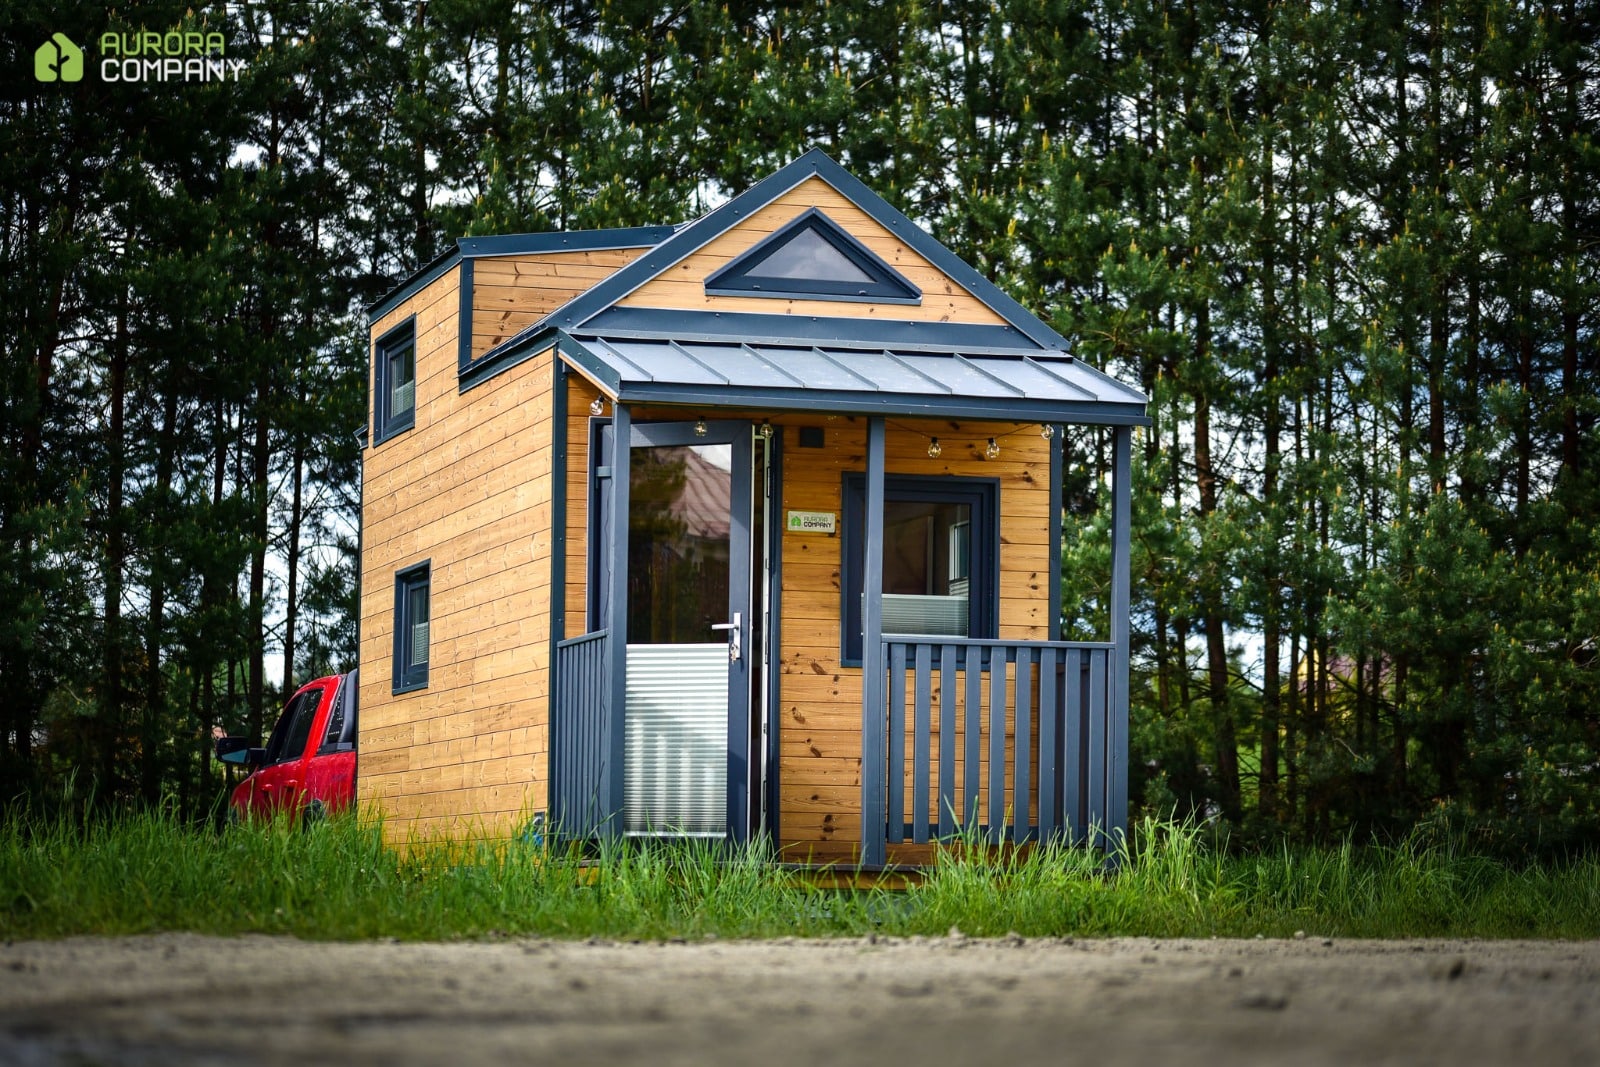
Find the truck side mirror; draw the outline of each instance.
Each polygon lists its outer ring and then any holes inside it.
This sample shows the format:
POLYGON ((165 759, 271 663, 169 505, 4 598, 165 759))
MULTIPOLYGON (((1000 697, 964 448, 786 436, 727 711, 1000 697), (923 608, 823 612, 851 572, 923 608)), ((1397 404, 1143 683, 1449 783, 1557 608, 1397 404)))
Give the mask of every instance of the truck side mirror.
POLYGON ((216 740, 214 747, 216 757, 219 761, 240 766, 258 766, 265 762, 265 749, 250 746, 248 737, 224 737, 216 740))

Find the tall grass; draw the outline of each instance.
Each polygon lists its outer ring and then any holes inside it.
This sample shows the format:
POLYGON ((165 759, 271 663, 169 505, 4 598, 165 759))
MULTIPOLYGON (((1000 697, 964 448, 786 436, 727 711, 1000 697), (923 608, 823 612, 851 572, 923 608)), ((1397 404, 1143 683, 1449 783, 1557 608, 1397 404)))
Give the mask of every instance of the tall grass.
POLYGON ((0 934, 9 939, 182 930, 219 934, 262 932, 319 939, 529 936, 641 939, 860 935, 943 935, 953 926, 970 935, 1286 936, 1300 930, 1316 936, 1600 937, 1600 861, 1589 857, 1549 866, 1510 867, 1437 842, 1324 849, 1283 848, 1269 853, 1234 857, 1209 846, 1196 827, 1145 823, 1111 864, 1089 851, 1041 847, 1024 853, 995 853, 972 842, 957 842, 911 889, 830 890, 778 865, 760 847, 733 854, 701 842, 605 847, 594 860, 523 843, 386 848, 377 829, 343 817, 304 831, 282 823, 214 832, 185 826, 159 811, 91 822, 13 815, 0 822, 0 934))

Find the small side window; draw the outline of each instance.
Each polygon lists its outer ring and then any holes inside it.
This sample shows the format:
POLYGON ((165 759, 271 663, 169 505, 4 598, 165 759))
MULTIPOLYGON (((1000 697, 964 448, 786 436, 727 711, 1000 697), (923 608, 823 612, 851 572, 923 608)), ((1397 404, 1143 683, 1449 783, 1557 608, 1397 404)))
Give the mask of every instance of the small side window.
POLYGON ((380 442, 412 427, 415 420, 416 363, 415 358, 415 320, 408 321, 386 334, 375 344, 374 359, 375 423, 374 442, 380 442))
POLYGON ((428 683, 430 614, 430 562, 425 562, 396 574, 393 692, 397 694, 426 687, 428 683))

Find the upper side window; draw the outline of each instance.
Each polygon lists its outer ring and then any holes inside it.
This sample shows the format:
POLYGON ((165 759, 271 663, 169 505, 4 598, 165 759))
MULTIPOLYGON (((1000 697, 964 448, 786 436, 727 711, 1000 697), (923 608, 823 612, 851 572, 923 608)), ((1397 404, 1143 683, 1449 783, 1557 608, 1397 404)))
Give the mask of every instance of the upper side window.
POLYGON ((385 335, 374 346, 374 383, 376 398, 374 444, 412 427, 415 415, 416 362, 415 357, 415 327, 413 318, 385 335))
MULTIPOLYGON (((886 634, 989 638, 997 636, 998 602, 998 519, 996 483, 988 479, 905 477, 885 477, 885 493, 882 589, 882 630, 886 634)), ((856 472, 845 476, 843 509, 842 656, 847 663, 860 663, 862 652, 865 545, 865 476, 856 472)))
POLYGON ((922 291, 867 247, 817 209, 811 208, 705 279, 707 294, 919 304, 922 291))

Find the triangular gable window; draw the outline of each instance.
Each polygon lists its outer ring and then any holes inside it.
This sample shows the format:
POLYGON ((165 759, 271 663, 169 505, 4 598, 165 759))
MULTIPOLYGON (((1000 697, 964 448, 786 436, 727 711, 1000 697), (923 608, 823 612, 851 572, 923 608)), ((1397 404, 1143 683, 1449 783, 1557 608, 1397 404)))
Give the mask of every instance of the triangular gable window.
POLYGON ((816 208, 811 208, 707 278, 704 288, 708 294, 801 299, 817 299, 920 304, 921 290, 816 208))

